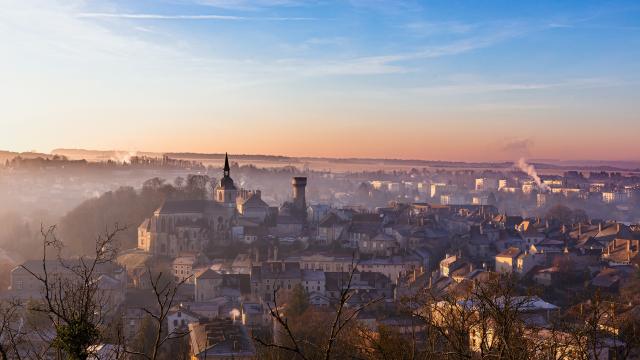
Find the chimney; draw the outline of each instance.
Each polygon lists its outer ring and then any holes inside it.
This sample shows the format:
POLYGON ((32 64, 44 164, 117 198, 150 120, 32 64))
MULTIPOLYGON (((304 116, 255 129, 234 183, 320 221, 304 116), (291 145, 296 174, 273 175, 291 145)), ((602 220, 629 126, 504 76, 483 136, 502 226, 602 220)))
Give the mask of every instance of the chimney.
POLYGON ((580 237, 582 234, 582 223, 579 223, 578 226, 578 236, 580 237))
POLYGON ((602 230, 602 222, 599 222, 598 227, 598 231, 601 232, 602 230))
POLYGON ((616 231, 618 234, 621 230, 621 228, 620 223, 616 223, 616 231))
POLYGON ((273 253, 273 261, 277 261, 278 259, 278 247, 276 246, 274 246, 273 253))

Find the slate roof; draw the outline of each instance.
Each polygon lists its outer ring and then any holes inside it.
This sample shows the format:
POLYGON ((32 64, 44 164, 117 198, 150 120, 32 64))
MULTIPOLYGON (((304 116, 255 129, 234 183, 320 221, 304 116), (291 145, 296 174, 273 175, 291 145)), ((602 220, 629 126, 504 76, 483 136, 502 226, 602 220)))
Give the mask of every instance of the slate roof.
POLYGON ((339 216, 334 213, 329 213, 320 221, 319 226, 322 227, 331 227, 340 225, 343 223, 343 219, 342 221, 339 216))
POLYGON ((269 205, 263 201, 259 195, 255 194, 253 194, 241 204, 245 207, 262 207, 266 208, 270 206, 269 205))
POLYGON ((196 279, 222 279, 222 274, 209 268, 207 268, 207 269, 199 273, 196 277, 196 279))
POLYGON ((210 210, 223 209, 218 203, 210 200, 166 200, 160 208, 159 211, 160 214, 192 213, 204 213, 210 210))

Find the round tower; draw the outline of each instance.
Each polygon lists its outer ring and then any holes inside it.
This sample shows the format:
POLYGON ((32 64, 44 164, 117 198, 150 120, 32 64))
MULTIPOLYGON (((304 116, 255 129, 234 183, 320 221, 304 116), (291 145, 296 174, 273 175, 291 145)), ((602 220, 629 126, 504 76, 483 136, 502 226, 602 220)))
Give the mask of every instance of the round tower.
POLYGON ((295 212, 301 215, 306 212, 306 194, 305 196, 307 181, 307 177, 295 177, 292 179, 293 199, 293 208, 295 212))

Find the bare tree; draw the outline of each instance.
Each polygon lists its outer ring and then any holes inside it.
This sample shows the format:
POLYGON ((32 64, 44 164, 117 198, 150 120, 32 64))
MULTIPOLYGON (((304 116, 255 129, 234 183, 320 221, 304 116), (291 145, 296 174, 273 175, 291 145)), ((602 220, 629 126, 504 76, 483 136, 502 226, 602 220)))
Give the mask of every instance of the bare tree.
POLYGON ((108 300, 99 290, 98 278, 99 267, 112 262, 116 255, 115 239, 118 233, 126 229, 117 225, 111 230, 106 230, 104 234, 97 237, 95 244, 95 251, 90 258, 82 256, 70 261, 63 259, 61 253, 63 246, 62 242, 55 235, 56 226, 52 226, 46 229, 41 228, 43 252, 40 270, 30 268, 24 265, 20 266, 41 283, 42 291, 42 301, 33 304, 32 310, 46 314, 55 331, 55 336, 52 341, 51 346, 70 359, 86 360, 91 354, 91 346, 97 344, 101 338, 101 327, 104 323, 105 317, 110 314, 106 308, 108 300), (51 256, 52 251, 56 252, 52 261, 51 256))
POLYGON ((348 307, 349 302, 356 293, 352 287, 354 275, 357 273, 357 261, 352 260, 351 270, 347 274, 346 279, 342 285, 339 298, 335 308, 335 313, 328 329, 315 329, 319 332, 326 331, 324 343, 320 344, 310 342, 300 338, 293 329, 278 302, 278 296, 279 287, 274 287, 273 293, 274 305, 267 304, 270 315, 273 319, 283 330, 285 336, 289 343, 282 342, 266 341, 258 337, 253 338, 258 344, 267 348, 272 348, 284 351, 296 358, 304 360, 317 359, 315 358, 328 360, 334 357, 336 344, 341 335, 345 330, 361 312, 374 304, 383 300, 383 297, 378 297, 370 300, 353 308, 348 307))
POLYGON ((21 326, 22 320, 19 313, 22 305, 17 301, 11 300, 9 301, 0 301, 0 356, 2 360, 8 360, 9 358, 22 359, 18 347, 22 340, 24 333, 21 326))
POLYGON ((150 268, 146 268, 148 273, 151 286, 155 300, 154 309, 140 308, 152 321, 154 328, 154 338, 152 346, 149 352, 139 351, 128 349, 124 351, 128 354, 141 356, 149 360, 155 360, 159 357, 161 349, 168 341, 184 338, 185 336, 189 335, 189 331, 184 331, 177 329, 167 332, 166 324, 168 315, 172 307, 175 303, 176 296, 179 289, 190 277, 185 278, 176 283, 170 276, 164 276, 163 271, 154 276, 150 268))

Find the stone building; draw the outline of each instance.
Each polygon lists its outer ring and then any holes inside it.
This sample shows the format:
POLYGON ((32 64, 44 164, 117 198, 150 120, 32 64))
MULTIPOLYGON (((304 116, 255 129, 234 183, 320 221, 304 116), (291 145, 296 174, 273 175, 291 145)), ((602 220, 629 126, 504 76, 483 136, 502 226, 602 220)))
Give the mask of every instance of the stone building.
POLYGON ((168 200, 138 227, 138 248, 155 255, 163 255, 175 257, 184 252, 195 253, 205 250, 208 246, 220 241, 226 241, 230 239, 230 230, 236 218, 236 201, 238 192, 230 175, 229 158, 225 156, 225 163, 223 176, 215 190, 216 201, 206 200, 168 200))
POLYGON ((230 229, 235 216, 234 208, 225 207, 216 202, 208 200, 166 200, 159 209, 155 211, 152 217, 144 221, 138 228, 138 248, 156 255, 176 256, 184 252, 201 252, 213 241, 218 240, 222 241, 228 238, 230 229))

